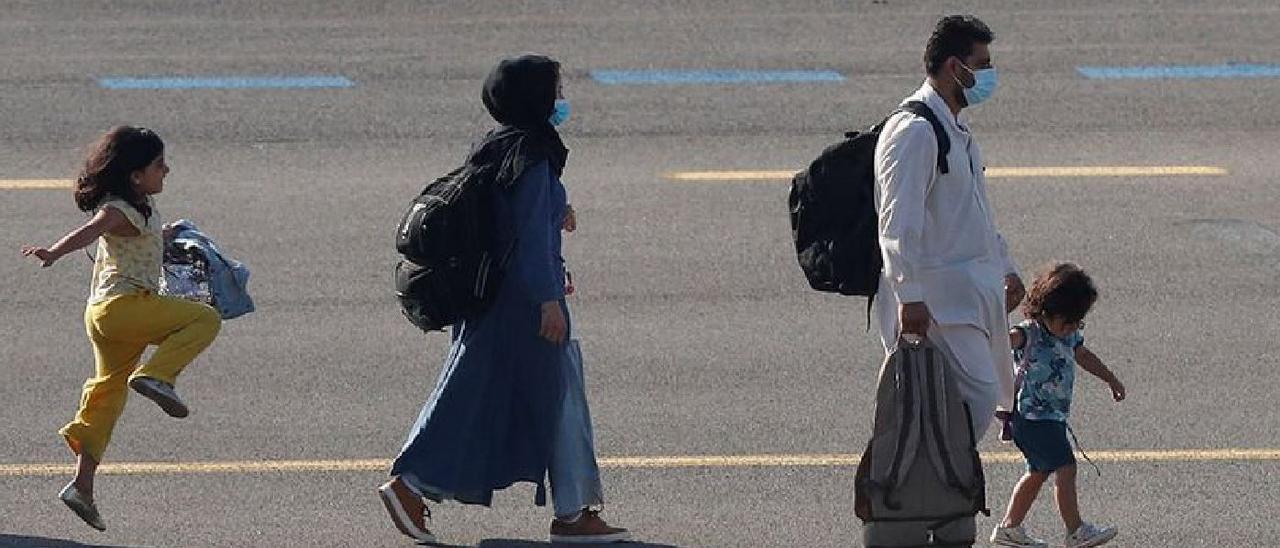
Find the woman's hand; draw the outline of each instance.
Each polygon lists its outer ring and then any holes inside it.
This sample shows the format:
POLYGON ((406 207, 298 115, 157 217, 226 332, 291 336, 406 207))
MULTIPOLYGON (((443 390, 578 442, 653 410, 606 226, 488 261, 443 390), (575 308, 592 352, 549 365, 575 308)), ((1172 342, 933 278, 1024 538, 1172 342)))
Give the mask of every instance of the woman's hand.
POLYGON ((574 232, 577 227, 575 211, 571 204, 566 206, 566 212, 562 224, 562 229, 567 232, 574 232))
POLYGON ((24 246, 21 251, 23 256, 34 257, 42 262, 42 267, 48 267, 55 263, 61 256, 43 247, 29 246, 24 246))
POLYGON ((548 301, 541 304, 541 325, 539 336, 552 343, 558 345, 563 343, 567 334, 567 321, 563 310, 559 301, 548 301))

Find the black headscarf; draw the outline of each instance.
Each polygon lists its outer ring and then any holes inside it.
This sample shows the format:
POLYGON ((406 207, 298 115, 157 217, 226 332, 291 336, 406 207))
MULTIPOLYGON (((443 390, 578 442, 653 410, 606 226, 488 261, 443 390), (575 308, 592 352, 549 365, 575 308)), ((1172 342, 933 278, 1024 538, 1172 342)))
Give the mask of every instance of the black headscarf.
POLYGON ((502 60, 490 73, 485 82, 481 99, 492 117, 502 125, 491 131, 475 145, 467 161, 467 168, 488 179, 499 188, 509 187, 529 168, 543 161, 548 161, 553 172, 558 176, 562 174, 568 151, 550 120, 556 99, 560 64, 547 56, 528 54, 502 60))

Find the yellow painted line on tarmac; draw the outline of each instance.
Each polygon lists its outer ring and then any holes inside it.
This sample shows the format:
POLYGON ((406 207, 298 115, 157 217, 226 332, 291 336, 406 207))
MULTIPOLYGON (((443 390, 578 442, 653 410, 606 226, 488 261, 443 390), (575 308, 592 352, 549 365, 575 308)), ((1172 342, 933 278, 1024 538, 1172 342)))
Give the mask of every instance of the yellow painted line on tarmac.
MULTIPOLYGON (((1170 176, 1220 176, 1229 174, 1227 169, 1215 166, 1049 166, 1047 167, 991 167, 986 170, 986 177, 991 178, 1062 178, 1085 177, 1147 177, 1170 176)), ((666 179, 681 182, 765 182, 789 180, 797 173, 792 170, 723 170, 719 171, 682 171, 665 174, 666 179)))
POLYGON ((599 459, 600 466, 610 468, 712 468, 735 467, 800 467, 857 465, 858 454, 799 454, 795 455, 773 454, 771 455, 729 455, 725 456, 705 455, 677 456, 621 457, 606 457, 599 459))
MULTIPOLYGON (((137 462, 103 463, 98 470, 98 474, 119 475, 207 474, 231 474, 285 472, 342 472, 387 470, 391 462, 384 459, 355 459, 351 460, 288 460, 183 462, 137 462)), ((61 475, 75 472, 74 464, 34 463, 30 464, 0 464, 0 476, 44 476, 61 475)))
POLYGON ((69 189, 73 187, 73 181, 64 179, 0 179, 0 190, 30 190, 53 189, 69 189))
MULTIPOLYGON (((335 459, 331 460, 289 460, 182 462, 129 462, 103 464, 99 469, 99 474, 118 475, 294 473, 315 472, 352 472, 387 471, 392 461, 385 459, 335 459)), ((828 454, 699 455, 675 456, 601 457, 598 462, 602 467, 625 469, 728 468, 751 467, 850 467, 857 466, 859 455, 851 453, 828 454)), ((1099 462, 1187 462, 1191 463, 1280 461, 1280 448, 1229 448, 1225 449, 1099 450, 1089 453, 1092 459, 1099 462)), ((76 467, 69 463, 0 464, 0 476, 55 476, 73 474, 76 467)), ((1022 461, 1020 453, 1006 451, 981 454, 985 463, 1013 463, 1022 461)))
MULTIPOLYGON (((699 468, 742 467, 825 467, 856 466, 860 457, 857 453, 839 454, 751 455, 723 456, 620 457, 600 458, 601 467, 626 468, 699 468)), ((1185 450, 1104 450, 1092 451, 1088 454, 1095 462, 1209 462, 1232 461, 1280 461, 1280 449, 1189 449, 1185 450)), ((984 462, 999 463, 1021 462, 1023 458, 1019 452, 985 452, 981 456, 984 462)))
POLYGON ((1213 166, 1073 166, 1069 167, 989 167, 986 172, 987 177, 996 178, 1045 177, 1140 177, 1165 176, 1219 176, 1229 174, 1225 168, 1213 166))
POLYGON ((686 171, 669 173, 665 177, 671 180, 685 182, 720 182, 789 180, 795 175, 796 171, 782 171, 774 170, 772 171, 686 171))

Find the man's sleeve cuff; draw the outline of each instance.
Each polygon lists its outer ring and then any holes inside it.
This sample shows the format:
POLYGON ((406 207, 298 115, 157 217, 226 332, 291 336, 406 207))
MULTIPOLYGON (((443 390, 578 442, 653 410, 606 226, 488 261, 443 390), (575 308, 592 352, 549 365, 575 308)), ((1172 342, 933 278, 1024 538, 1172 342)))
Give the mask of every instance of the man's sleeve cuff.
POLYGON ((1021 277, 1018 265, 1010 259, 1006 259, 1005 272, 1006 276, 1011 275, 1021 277))

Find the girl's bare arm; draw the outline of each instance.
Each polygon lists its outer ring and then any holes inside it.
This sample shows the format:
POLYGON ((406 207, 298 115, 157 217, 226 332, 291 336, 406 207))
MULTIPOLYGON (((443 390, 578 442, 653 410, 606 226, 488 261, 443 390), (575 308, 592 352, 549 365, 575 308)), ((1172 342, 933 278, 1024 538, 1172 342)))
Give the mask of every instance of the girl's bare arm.
POLYGON ((1081 345, 1075 349, 1076 360, 1081 368, 1107 383, 1113 394, 1113 398, 1117 401, 1123 400, 1126 395, 1125 387, 1112 371, 1093 353, 1085 345, 1081 345))
POLYGON ((23 246, 22 251, 23 256, 34 256, 42 261, 42 266, 48 267, 65 255, 85 247, 107 232, 122 231, 127 228, 132 228, 132 232, 136 232, 123 213, 113 207, 105 207, 100 210, 85 224, 69 233, 48 248, 32 246, 23 246))

